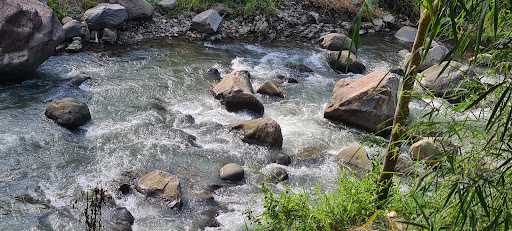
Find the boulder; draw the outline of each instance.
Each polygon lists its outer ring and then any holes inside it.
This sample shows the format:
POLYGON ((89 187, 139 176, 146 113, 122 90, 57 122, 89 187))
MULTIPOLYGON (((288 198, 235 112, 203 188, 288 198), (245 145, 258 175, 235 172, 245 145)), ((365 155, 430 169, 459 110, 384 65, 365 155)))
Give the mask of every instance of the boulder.
POLYGON ((170 207, 174 207, 180 205, 181 201, 181 189, 180 182, 178 177, 167 172, 162 171, 158 170, 153 170, 140 178, 137 183, 136 189, 147 196, 152 197, 158 197, 166 201, 170 207))
POLYGON ((398 75, 384 70, 377 70, 359 79, 353 80, 342 79, 337 82, 334 88, 331 101, 325 109, 324 114, 324 118, 337 122, 341 122, 372 132, 384 132, 392 122, 397 102, 397 93, 400 79, 398 75))
POLYGON ((255 144, 264 145, 276 148, 282 148, 283 139, 281 130, 280 126, 277 122, 270 118, 257 118, 259 119, 250 120, 239 123, 232 126, 232 130, 236 130, 241 132, 242 137, 242 141, 255 144))
POLYGON ((53 120, 58 124, 69 129, 75 129, 87 123, 91 118, 89 109, 87 105, 76 100, 71 98, 64 98, 64 99, 53 101, 49 103, 46 109, 45 114, 47 117, 53 120))
POLYGON ((103 28, 101 40, 103 43, 114 44, 116 43, 118 38, 117 33, 117 31, 112 29, 106 28, 104 30, 103 28))
POLYGON ((278 163, 276 164, 287 166, 291 164, 291 158, 290 156, 286 154, 281 152, 276 152, 278 153, 272 152, 274 153, 271 153, 270 159, 272 163, 278 163))
POLYGON ((130 212, 129 210, 124 207, 119 207, 114 209, 110 212, 110 214, 109 225, 108 230, 115 231, 131 231, 132 229, 132 224, 133 226, 135 220, 133 216, 130 212))
POLYGON ((243 168, 239 165, 234 163, 230 163, 225 165, 220 169, 219 175, 222 180, 231 181, 239 181, 243 180, 244 176, 244 172, 243 168))
POLYGON ((337 155, 337 159, 338 163, 346 166, 360 170, 370 171, 372 168, 372 163, 368 156, 367 152, 363 146, 359 145, 352 145, 350 146, 342 149, 337 155))
POLYGON ((286 93, 284 92, 278 84, 273 81, 266 81, 262 86, 261 85, 257 91, 257 93, 258 93, 270 96, 285 98, 286 93))
POLYGON ((288 180, 289 176, 287 172, 284 168, 279 165, 275 164, 270 164, 261 170, 266 179, 267 180, 273 183, 277 183, 288 180))
POLYGON ((411 145, 409 150, 411 159, 418 161, 422 160, 427 162, 428 164, 433 165, 439 162, 439 161, 443 156, 457 154, 457 147, 451 143, 441 138, 428 137, 422 139, 411 145))
MULTIPOLYGON (((426 56, 422 63, 420 65, 418 69, 420 71, 422 71, 434 65, 438 64, 443 61, 445 57, 449 52, 448 48, 442 45, 433 42, 432 46, 426 56)), ((406 54, 404 64, 406 65, 411 56, 409 52, 406 54)))
POLYGON ((205 11, 197 15, 192 19, 192 23, 191 27, 197 31, 199 32, 206 33, 213 33, 217 32, 220 25, 223 19, 220 15, 216 10, 211 9, 206 11, 205 11))
POLYGON ((106 28, 115 28, 126 22, 128 18, 128 13, 125 7, 121 5, 117 4, 112 4, 102 3, 93 8, 86 11, 82 17, 82 21, 86 22, 90 30, 100 30, 106 28))
POLYGON ((151 18, 153 15, 154 11, 154 7, 149 3, 145 0, 110 0, 111 5, 112 4, 118 4, 126 8, 126 10, 128 14, 128 20, 147 18, 151 18))
POLYGON ((355 45, 351 50, 351 45, 352 41, 349 37, 343 34, 339 33, 330 33, 323 36, 319 39, 320 47, 331 51, 337 51, 350 50, 355 53, 355 45))
POLYGON ((82 27, 81 23, 76 20, 70 20, 63 25, 63 29, 65 34, 65 40, 67 41, 71 40, 75 37, 80 37, 82 33, 82 27))
POLYGON ((62 29, 62 25, 54 13, 44 4, 36 0, 2 0, 0 3, 0 82, 14 80, 18 77, 33 72, 50 56, 54 54, 57 46, 61 44, 64 39, 64 33, 62 29))
POLYGON ((304 64, 300 63, 288 63, 287 62, 286 67, 294 71, 301 73, 310 73, 314 72, 311 68, 304 64))
POLYGON ((254 91, 252 85, 250 81, 250 76, 249 72, 245 71, 234 71, 234 72, 226 76, 218 83, 210 87, 209 91, 214 97, 222 102, 228 111, 232 112, 243 111, 248 111, 254 113, 258 115, 263 115, 264 111, 263 105, 254 95, 254 91))
POLYGON ((74 37, 73 40, 73 42, 66 47, 65 50, 65 51, 69 53, 73 53, 80 52, 82 50, 82 46, 81 37, 74 37))
POLYGON ((451 61, 447 68, 439 75, 447 63, 449 61, 446 61, 439 64, 433 66, 420 73, 424 77, 421 81, 421 85, 426 89, 432 92, 435 96, 443 98, 450 100, 455 100, 460 98, 464 96, 467 91, 468 84, 475 83, 474 78, 473 80, 474 74, 468 66, 455 61, 451 61))
POLYGON ((343 51, 339 52, 333 51, 328 51, 326 54, 326 58, 329 65, 332 69, 339 72, 344 73, 353 72, 351 73, 359 74, 363 73, 366 69, 366 67, 360 62, 358 60, 356 55, 348 51, 343 51))
POLYGON ((413 27, 408 26, 404 26, 397 31, 394 36, 400 40, 409 43, 413 43, 415 40, 417 29, 413 27))
POLYGON ((157 3, 157 6, 164 10, 171 10, 175 9, 177 5, 177 1, 175 0, 162 0, 157 3))

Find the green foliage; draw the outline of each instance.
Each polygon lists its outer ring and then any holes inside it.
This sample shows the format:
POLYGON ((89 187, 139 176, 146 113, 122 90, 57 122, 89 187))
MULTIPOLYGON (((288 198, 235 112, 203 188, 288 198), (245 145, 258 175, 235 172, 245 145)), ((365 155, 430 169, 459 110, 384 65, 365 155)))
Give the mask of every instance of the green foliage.
POLYGON ((281 0, 178 0, 178 7, 184 10, 205 10, 217 4, 223 4, 228 7, 232 8, 235 14, 244 15, 252 15, 259 12, 263 13, 270 14, 274 13, 279 6, 281 0))
POLYGON ((67 16, 68 6, 66 1, 52 0, 48 0, 48 5, 50 9, 54 12, 59 19, 61 19, 67 16))
POLYGON ((92 8, 99 4, 98 0, 81 0, 83 1, 82 4, 82 9, 85 10, 92 8))
MULTIPOLYGON (((265 212, 257 217, 249 217, 254 226, 253 230, 272 230, 276 231, 287 230, 301 230, 305 231, 324 230, 344 230, 356 226, 367 224, 371 224, 380 211, 374 197, 377 190, 376 179, 376 174, 371 174, 361 178, 345 172, 341 174, 337 191, 324 193, 317 189, 313 195, 307 192, 294 193, 289 190, 276 194, 271 191, 268 187, 262 187, 265 194, 264 203, 265 212)), ((393 197, 389 205, 394 206, 400 203, 395 203, 396 199, 393 197)))

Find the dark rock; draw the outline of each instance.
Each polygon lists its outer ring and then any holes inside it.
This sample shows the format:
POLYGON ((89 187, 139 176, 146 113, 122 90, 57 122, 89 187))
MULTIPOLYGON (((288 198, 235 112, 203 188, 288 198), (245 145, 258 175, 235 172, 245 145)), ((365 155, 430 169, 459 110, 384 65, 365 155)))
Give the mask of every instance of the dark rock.
POLYGON ((192 19, 192 23, 191 27, 196 30, 203 33, 213 33, 217 32, 220 25, 223 19, 219 14, 217 11, 211 9, 206 11, 205 11, 197 15, 192 19))
POLYGON ((249 143, 253 143, 263 145, 267 145, 271 147, 277 148, 281 148, 283 140, 282 134, 280 126, 277 122, 270 118, 260 118, 258 119, 250 120, 239 123, 232 126, 232 130, 236 130, 241 132, 242 137, 242 141, 249 143))
POLYGON ((102 3, 93 8, 86 11, 82 17, 82 21, 86 22, 90 30, 100 30, 106 28, 116 28, 122 24, 125 23, 128 18, 128 13, 125 7, 121 5, 117 4, 110 4, 102 3))
POLYGON ((131 231, 132 229, 131 227, 134 223, 135 219, 128 209, 124 207, 119 207, 112 210, 110 216, 110 221, 109 219, 110 225, 109 230, 116 231, 131 231))
POLYGON ((65 40, 67 41, 71 40, 75 37, 81 37, 82 33, 82 27, 81 23, 76 20, 74 20, 72 19, 63 25, 63 29, 65 34, 65 40))
POLYGON ((158 170, 154 170, 139 178, 136 189, 147 196, 152 197, 158 197, 166 201, 167 205, 171 207, 179 206, 181 202, 181 192, 180 182, 178 177, 167 172, 162 171, 158 170))
POLYGON ((337 122, 341 122, 361 128, 371 132, 384 132, 392 122, 397 102, 397 94, 400 78, 395 74, 383 70, 379 70, 371 73, 359 79, 353 80, 342 79, 337 82, 332 95, 331 101, 326 108, 324 112, 324 118, 337 122))
POLYGON ((81 51, 82 50, 82 46, 81 37, 75 37, 74 39, 73 37, 73 42, 66 47, 65 50, 66 52, 71 53, 76 53, 81 51))
POLYGON ((91 118, 88 106, 87 105, 76 100, 71 98, 64 98, 64 99, 53 101, 47 106, 45 113, 47 117, 53 120, 58 124, 69 129, 75 129, 87 123, 91 118))
POLYGON ((225 165, 220 169, 219 175, 222 180, 233 181, 239 181, 243 180, 244 176, 244 172, 243 168, 239 165, 234 163, 230 163, 225 165))
POLYGON ((266 179, 267 180, 273 183, 277 183, 288 180, 289 177, 287 172, 285 168, 278 166, 280 165, 273 164, 269 164, 271 165, 267 165, 262 171, 266 179))
POLYGON ((329 65, 332 69, 339 72, 344 73, 353 72, 351 73, 359 74, 363 73, 366 69, 366 67, 360 62, 358 60, 356 55, 348 51, 343 51, 339 52, 333 51, 328 51, 326 54, 326 58, 329 65))
POLYGON ((287 62, 286 67, 294 71, 296 71, 302 73, 310 73, 314 72, 311 68, 304 64, 298 63, 288 63, 287 62))
POLYGON ((208 68, 207 75, 207 79, 209 80, 216 81, 220 81, 222 79, 221 74, 219 70, 215 68, 210 68, 209 70, 208 68))
POLYGON ((111 44, 115 44, 118 38, 116 30, 111 29, 107 28, 105 28, 104 30, 103 28, 102 34, 101 41, 105 43, 111 44))
POLYGON ((288 155, 284 153, 279 152, 277 153, 272 153, 270 157, 271 157, 271 162, 274 163, 285 166, 287 166, 291 164, 291 157, 288 155))
POLYGON ((272 81, 266 81, 262 86, 261 85, 257 91, 257 93, 258 93, 270 96, 285 98, 286 93, 283 91, 279 85, 272 81))
POLYGON ((343 34, 339 33, 331 33, 321 37, 319 40, 320 46, 321 48, 326 49, 332 51, 337 51, 350 50, 354 53, 355 53, 355 44, 351 50, 351 46, 352 41, 349 37, 343 34))
POLYGON ((64 33, 62 29, 62 25, 54 13, 44 4, 38 1, 32 0, 2 0, 0 3, 0 81, 9 81, 34 71, 50 56, 54 54, 56 48, 64 39, 64 33))
POLYGON ((128 20, 138 19, 145 18, 151 18, 153 15, 154 11, 154 7, 149 3, 145 0, 110 0, 110 3, 114 4, 118 4, 126 8, 128 15, 128 20))
POLYGON ((188 114, 181 114, 177 116, 174 122, 174 127, 181 128, 187 127, 193 125, 195 122, 195 120, 193 116, 188 114))
POLYGON ((175 9, 177 5, 177 1, 175 0, 161 0, 157 3, 158 7, 159 7, 164 10, 173 10, 175 9))

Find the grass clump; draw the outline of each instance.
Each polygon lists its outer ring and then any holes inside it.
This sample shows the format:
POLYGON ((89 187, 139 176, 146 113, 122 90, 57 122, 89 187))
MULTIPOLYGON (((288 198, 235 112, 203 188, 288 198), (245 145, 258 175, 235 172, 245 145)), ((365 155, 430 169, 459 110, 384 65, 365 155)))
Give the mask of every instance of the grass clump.
POLYGON ((206 10, 219 4, 222 4, 229 8, 233 9, 233 13, 240 15, 252 15, 258 13, 271 14, 275 12, 278 8, 282 0, 177 0, 178 7, 183 10, 192 10, 199 11, 206 10))
POLYGON ((375 221, 379 214, 381 214, 374 196, 377 190, 376 180, 377 174, 370 174, 362 178, 360 178, 347 172, 343 172, 340 177, 338 188, 333 192, 324 193, 317 189, 315 193, 311 194, 307 192, 294 193, 289 190, 277 194, 272 192, 268 187, 263 187, 264 195, 264 213, 255 217, 248 216, 253 226, 251 230, 263 231, 266 230, 273 230, 277 231, 286 230, 301 230, 305 231, 322 230, 345 230, 355 226, 359 226, 365 224, 369 225, 375 221))
POLYGON ((48 0, 48 5, 51 10, 52 8, 52 10, 59 19, 61 19, 67 16, 68 8, 68 6, 67 1, 57 0, 48 0))

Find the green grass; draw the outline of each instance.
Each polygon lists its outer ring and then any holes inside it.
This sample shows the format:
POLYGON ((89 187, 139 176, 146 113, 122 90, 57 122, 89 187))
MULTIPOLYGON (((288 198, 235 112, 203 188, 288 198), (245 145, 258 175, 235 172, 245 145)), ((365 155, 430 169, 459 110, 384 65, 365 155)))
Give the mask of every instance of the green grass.
POLYGON ((223 4, 233 10, 233 13, 240 15, 252 15, 256 13, 272 14, 279 7, 281 0, 178 0, 178 7, 183 10, 195 10, 197 11, 206 10, 218 4, 223 4))
POLYGON ((51 10, 52 8, 52 10, 59 19, 61 19, 67 16, 68 7, 67 2, 67 1, 52 0, 48 0, 48 5, 51 10))

